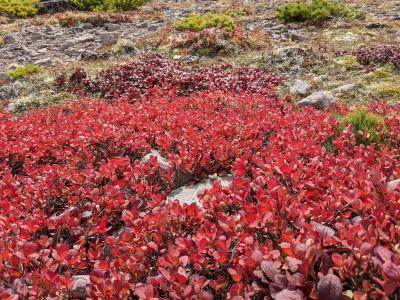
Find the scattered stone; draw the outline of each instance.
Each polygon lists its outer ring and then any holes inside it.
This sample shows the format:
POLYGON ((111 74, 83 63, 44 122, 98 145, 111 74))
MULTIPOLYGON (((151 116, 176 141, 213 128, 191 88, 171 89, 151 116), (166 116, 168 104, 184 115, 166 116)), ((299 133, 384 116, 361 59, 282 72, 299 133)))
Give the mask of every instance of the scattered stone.
POLYGON ((0 100, 3 100, 15 98, 19 96, 20 92, 18 88, 17 88, 15 84, 11 84, 9 85, 1 86, 0 89, 0 100))
POLYGON ((51 66, 52 64, 52 59, 50 57, 46 57, 48 58, 44 58, 36 61, 33 63, 40 66, 51 66))
POLYGON ((121 29, 121 25, 113 23, 106 23, 104 26, 106 30, 106 31, 110 32, 119 31, 121 29))
POLYGON ((179 60, 183 57, 180 55, 174 55, 173 58, 173 60, 179 60))
POLYGON ((0 72, 0 82, 6 82, 11 81, 11 79, 6 72, 0 72))
POLYGON ((299 107, 309 106, 313 107, 317 109, 327 109, 331 107, 331 106, 335 101, 333 96, 331 92, 325 91, 321 91, 314 93, 309 96, 298 102, 299 107))
POLYGON ((30 36, 31 40, 35 42, 43 38, 44 37, 42 33, 35 31, 33 32, 31 32, 30 36))
POLYGON ((81 23, 81 26, 82 28, 87 30, 95 28, 93 27, 95 26, 91 23, 81 23))
POLYGON ((338 87, 331 91, 334 92, 340 93, 343 92, 348 92, 354 90, 356 86, 354 85, 356 84, 354 84, 348 83, 350 84, 346 84, 338 87))
POLYGON ((199 192, 212 188, 213 184, 218 180, 224 188, 228 187, 231 183, 233 179, 232 176, 221 177, 217 177, 209 178, 191 186, 183 186, 173 191, 167 196, 167 200, 173 201, 178 200, 182 204, 190 204, 195 203, 200 205, 198 196, 199 192))
POLYGON ((170 161, 162 156, 157 150, 152 149, 149 153, 144 156, 141 161, 146 163, 149 162, 150 162, 152 156, 156 158, 161 168, 165 170, 169 168, 170 166, 170 161))
POLYGON ((94 35, 90 34, 85 34, 81 36, 77 38, 76 37, 76 42, 78 43, 82 43, 91 42, 95 40, 95 39, 94 35))
POLYGON ((295 81, 291 88, 290 89, 290 93, 293 95, 304 97, 308 96, 310 93, 310 88, 309 84, 301 80, 295 80, 295 81))
POLYGON ((98 54, 96 52, 84 49, 83 48, 83 52, 82 50, 80 54, 80 59, 83 60, 95 60, 99 58, 98 54))
POLYGON ((373 23, 369 23, 364 26, 367 29, 379 29, 385 27, 385 24, 378 22, 371 22, 373 23))
POLYGON ((90 283, 90 276, 88 275, 76 275, 72 277, 72 278, 74 282, 72 290, 72 298, 75 299, 82 299, 82 300, 86 299, 86 288, 90 283))
POLYGON ((99 34, 101 41, 102 45, 105 46, 109 46, 113 45, 117 43, 119 38, 119 34, 114 32, 100 32, 99 34))
POLYGON ((16 111, 17 107, 15 103, 13 102, 11 103, 9 103, 6 109, 8 112, 12 112, 16 111))
POLYGON ((387 184, 387 188, 392 191, 399 190, 400 190, 400 179, 395 180, 391 181, 387 184))
POLYGON ((306 36, 302 33, 298 31, 294 30, 290 30, 288 35, 289 35, 290 40, 295 41, 304 41, 306 38, 306 36))
POLYGON ((313 227, 320 235, 325 236, 335 237, 336 235, 336 234, 335 230, 325 225, 312 221, 310 223, 313 227))

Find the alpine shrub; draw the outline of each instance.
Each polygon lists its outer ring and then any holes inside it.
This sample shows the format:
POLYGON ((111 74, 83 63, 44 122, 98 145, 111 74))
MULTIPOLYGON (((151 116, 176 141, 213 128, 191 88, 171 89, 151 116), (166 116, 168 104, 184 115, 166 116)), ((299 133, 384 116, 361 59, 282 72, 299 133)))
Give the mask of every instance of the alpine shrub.
POLYGON ((22 17, 27 17, 36 15, 38 12, 38 8, 39 0, 0 0, 0 14, 4 13, 11 16, 18 17, 24 18, 22 17))
POLYGON ((181 30, 200 31, 207 28, 218 27, 223 28, 227 30, 233 30, 234 26, 234 21, 229 15, 225 14, 217 13, 218 14, 211 13, 207 13, 202 15, 192 14, 181 20, 176 23, 175 26, 176 29, 181 30))
POLYGON ((383 134, 385 127, 384 117, 369 112, 364 108, 359 108, 349 113, 341 119, 342 124, 341 126, 342 130, 346 125, 351 124, 353 128, 353 133, 355 134, 357 143, 360 144, 379 144, 383 142, 383 134))
POLYGON ((129 10, 134 9, 146 3, 149 0, 72 0, 72 4, 77 8, 81 10, 109 12, 114 12, 125 11, 129 10))
POLYGON ((365 47, 357 49, 353 51, 353 55, 364 65, 377 64, 382 64, 391 63, 396 67, 400 68, 400 47, 389 45, 373 47, 365 47))
POLYGON ((294 2, 283 5, 278 7, 277 14, 277 18, 283 22, 287 23, 290 22, 314 22, 323 21, 333 17, 342 17, 350 19, 361 18, 363 15, 361 11, 354 9, 349 8, 344 4, 329 0, 311 0, 310 2, 302 1, 294 2))
POLYGON ((27 76, 33 74, 39 73, 43 71, 41 67, 37 65, 33 64, 27 64, 27 65, 19 67, 18 67, 7 72, 7 73, 11 78, 15 79, 19 79, 27 76))

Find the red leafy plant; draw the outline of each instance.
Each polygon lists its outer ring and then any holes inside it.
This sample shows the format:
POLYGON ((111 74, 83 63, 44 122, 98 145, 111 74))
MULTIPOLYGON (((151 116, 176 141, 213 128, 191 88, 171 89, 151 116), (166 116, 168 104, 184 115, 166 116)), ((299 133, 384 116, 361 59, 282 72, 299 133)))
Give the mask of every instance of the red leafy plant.
POLYGON ((165 77, 128 66, 106 71, 93 81, 82 71, 76 72, 70 81, 85 92, 101 91, 119 101, 80 100, 57 107, 38 110, 17 118, 1 112, 0 125, 0 294, 1 299, 89 298, 98 299, 219 299, 350 299, 349 292, 357 299, 388 299, 399 296, 399 231, 400 191, 387 189, 387 183, 400 177, 399 114, 400 106, 382 103, 372 104, 368 109, 384 116, 390 143, 381 146, 357 144, 353 131, 346 129, 337 134, 339 124, 329 113, 307 108, 300 109, 274 95, 278 79, 252 71, 205 69, 199 74, 189 73, 189 83, 196 86, 189 95, 184 95, 181 84, 185 81, 169 68, 170 62, 148 68, 171 75, 165 77), (188 184, 199 182, 212 174, 231 174, 233 180, 227 188, 217 182, 209 189, 198 193, 199 205, 167 201, 168 194, 183 183, 175 178, 187 173, 191 174, 188 184), (170 162, 163 169, 157 159, 141 160, 153 148, 170 162), (130 85, 141 95, 132 102, 127 92, 130 85), (337 151, 331 152, 325 148, 326 139, 332 138, 337 151), (258 76, 270 79, 262 85, 252 82, 258 76), (199 90, 195 78, 208 85, 199 90), (215 70, 225 75, 220 78, 212 77, 215 70))

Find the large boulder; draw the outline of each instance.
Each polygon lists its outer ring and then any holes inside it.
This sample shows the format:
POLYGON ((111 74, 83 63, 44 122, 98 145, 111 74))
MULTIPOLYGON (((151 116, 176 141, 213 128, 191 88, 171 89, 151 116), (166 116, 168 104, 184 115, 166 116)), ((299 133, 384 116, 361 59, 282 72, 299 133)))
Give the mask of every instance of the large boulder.
POLYGON ((296 96, 305 97, 309 95, 310 93, 310 88, 309 84, 304 81, 300 80, 295 80, 294 84, 291 86, 290 91, 291 94, 296 96))
POLYGON ((320 91, 315 93, 314 93, 309 96, 298 102, 298 105, 301 107, 309 106, 313 107, 317 109, 328 109, 334 104, 335 100, 331 92, 325 91, 320 91))

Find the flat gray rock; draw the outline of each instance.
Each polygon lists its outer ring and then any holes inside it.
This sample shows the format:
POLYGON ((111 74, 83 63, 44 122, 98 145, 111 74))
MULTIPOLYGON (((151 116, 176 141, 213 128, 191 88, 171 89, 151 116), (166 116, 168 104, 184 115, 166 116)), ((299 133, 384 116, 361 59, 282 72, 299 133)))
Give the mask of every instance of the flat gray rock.
POLYGON ((304 81, 297 79, 291 87, 290 89, 290 93, 293 95, 304 97, 308 96, 310 93, 310 88, 309 84, 304 81))
POLYGON ((387 184, 387 188, 392 191, 394 191, 398 189, 400 190, 400 179, 398 179, 396 180, 391 181, 387 184))
POLYGON ((317 109, 328 109, 333 105, 335 101, 333 96, 331 92, 325 91, 320 91, 315 93, 314 93, 309 96, 298 102, 298 105, 301 107, 309 106, 313 107, 317 109))
POLYGON ((199 192, 212 188, 213 184, 217 181, 220 181, 222 187, 229 187, 233 179, 232 176, 227 176, 225 177, 219 177, 206 179, 198 183, 191 186, 183 186, 173 191, 167 196, 167 200, 171 201, 178 200, 182 204, 190 204, 195 203, 201 206, 198 196, 199 192))
POLYGON ((162 156, 157 150, 152 149, 149 153, 144 156, 141 161, 144 162, 149 162, 151 158, 151 156, 153 156, 158 159, 157 160, 160 165, 161 168, 165 170, 169 168, 170 164, 170 161, 162 156))

